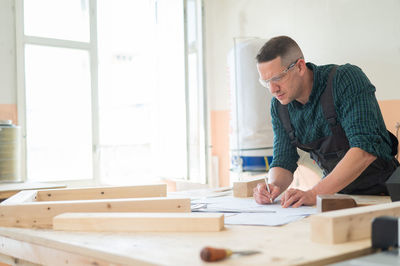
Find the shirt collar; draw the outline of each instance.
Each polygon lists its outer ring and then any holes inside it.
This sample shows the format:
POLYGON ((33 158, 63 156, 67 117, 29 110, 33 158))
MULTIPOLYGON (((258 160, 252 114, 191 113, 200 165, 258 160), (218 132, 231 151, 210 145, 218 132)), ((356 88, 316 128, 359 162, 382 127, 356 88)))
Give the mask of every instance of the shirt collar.
POLYGON ((293 106, 297 108, 301 108, 313 102, 315 98, 319 97, 318 96, 321 92, 318 91, 320 80, 319 81, 320 74, 316 65, 312 63, 308 62, 309 63, 306 63, 307 68, 311 70, 313 73, 313 85, 312 90, 307 103, 304 104, 304 105, 297 101, 293 101, 293 106))
POLYGON ((320 72, 315 64, 309 62, 305 64, 312 72, 313 70, 313 85, 312 90, 307 103, 306 104, 313 102, 315 98, 317 98, 321 93, 322 92, 318 89, 321 87, 320 80, 320 72))

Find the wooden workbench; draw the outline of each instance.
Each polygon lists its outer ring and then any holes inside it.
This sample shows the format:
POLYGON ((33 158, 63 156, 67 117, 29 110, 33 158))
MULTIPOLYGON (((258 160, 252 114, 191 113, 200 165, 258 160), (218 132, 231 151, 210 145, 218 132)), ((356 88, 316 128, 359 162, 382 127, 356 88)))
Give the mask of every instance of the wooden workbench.
MULTIPOLYGON (((263 252, 257 255, 238 257, 234 256, 217 264, 220 265, 322 265, 371 253, 370 240, 357 241, 335 245, 327 245, 310 242, 310 228, 308 218, 299 221, 281 227, 247 226, 227 226, 222 232, 204 233, 106 233, 70 232, 0 227, 0 253, 7 255, 0 257, 7 264, 15 258, 39 264, 56 265, 149 265, 209 265, 200 261, 199 252, 205 246, 211 246, 229 248, 235 250, 253 249, 263 252), (11 258, 8 262, 6 258, 11 258)), ((389 197, 381 197, 382 200, 374 198, 375 202, 387 202, 389 197)))

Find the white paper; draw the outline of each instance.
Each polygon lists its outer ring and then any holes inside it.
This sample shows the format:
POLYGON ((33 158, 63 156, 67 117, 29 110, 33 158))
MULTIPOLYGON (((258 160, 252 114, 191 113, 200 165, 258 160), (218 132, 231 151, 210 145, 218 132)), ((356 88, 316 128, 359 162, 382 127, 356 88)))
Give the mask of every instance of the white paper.
POLYGON ((249 213, 271 213, 291 215, 308 215, 316 213, 316 208, 307 206, 302 206, 298 208, 291 208, 293 207, 285 208, 281 207, 279 199, 272 204, 259 204, 255 202, 254 198, 238 198, 230 196, 225 196, 223 197, 209 198, 197 200, 192 200, 192 205, 196 207, 191 210, 193 211, 216 212, 226 212, 249 213))
POLYGON ((273 213, 231 213, 229 214, 225 214, 225 224, 230 225, 249 225, 272 226, 277 226, 300 220, 301 219, 307 217, 307 215, 288 215, 273 213))

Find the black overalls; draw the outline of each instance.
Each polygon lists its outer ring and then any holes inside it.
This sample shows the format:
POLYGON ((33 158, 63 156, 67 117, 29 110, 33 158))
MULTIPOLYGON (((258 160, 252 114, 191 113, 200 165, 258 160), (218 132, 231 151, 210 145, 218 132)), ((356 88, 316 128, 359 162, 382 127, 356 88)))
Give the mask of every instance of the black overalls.
MULTIPOLYGON (((348 140, 342 127, 337 121, 337 117, 334 104, 333 93, 333 87, 332 85, 337 66, 334 66, 329 75, 326 88, 322 95, 320 100, 325 118, 328 122, 332 133, 332 135, 321 138, 307 144, 303 144, 299 143, 291 124, 287 105, 283 105, 278 102, 278 115, 285 129, 288 134, 292 144, 300 149, 310 153, 310 157, 315 160, 324 173, 324 177, 330 173, 344 156, 350 148, 348 140)), ((391 161, 386 161, 378 157, 368 168, 363 171, 361 175, 338 193, 365 195, 388 195, 385 182, 399 165, 398 161, 393 157, 391 161)), ((392 142, 392 156, 397 154, 398 141, 396 137, 388 131, 392 142)))

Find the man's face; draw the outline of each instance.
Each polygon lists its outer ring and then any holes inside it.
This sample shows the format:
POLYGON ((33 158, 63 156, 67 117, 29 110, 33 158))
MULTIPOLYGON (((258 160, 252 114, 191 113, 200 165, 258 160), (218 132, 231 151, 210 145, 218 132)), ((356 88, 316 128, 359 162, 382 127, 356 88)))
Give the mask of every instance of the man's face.
POLYGON ((281 59, 282 58, 278 57, 273 60, 257 64, 258 71, 260 76, 260 80, 262 80, 263 85, 267 87, 270 92, 281 104, 286 105, 292 101, 295 100, 298 95, 298 89, 296 89, 295 83, 292 76, 295 65, 287 66, 281 66, 281 59))

